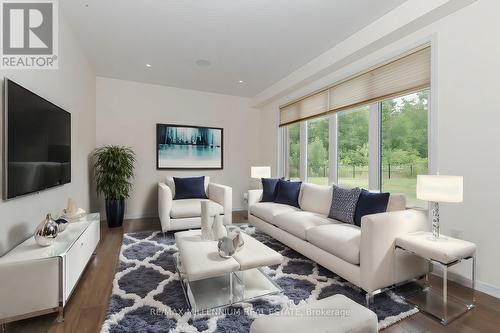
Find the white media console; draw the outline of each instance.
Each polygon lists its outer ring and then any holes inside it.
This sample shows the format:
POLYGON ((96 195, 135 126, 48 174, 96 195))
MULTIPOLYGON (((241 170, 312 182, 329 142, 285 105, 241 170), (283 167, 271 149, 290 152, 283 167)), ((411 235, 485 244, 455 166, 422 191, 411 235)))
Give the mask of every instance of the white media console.
POLYGON ((96 248, 100 238, 100 214, 88 214, 78 222, 71 222, 64 231, 58 235, 53 244, 47 247, 41 247, 36 244, 34 238, 31 237, 0 258, 0 324, 52 312, 59 312, 58 320, 62 321, 64 317, 64 307, 67 303, 79 279, 96 248))

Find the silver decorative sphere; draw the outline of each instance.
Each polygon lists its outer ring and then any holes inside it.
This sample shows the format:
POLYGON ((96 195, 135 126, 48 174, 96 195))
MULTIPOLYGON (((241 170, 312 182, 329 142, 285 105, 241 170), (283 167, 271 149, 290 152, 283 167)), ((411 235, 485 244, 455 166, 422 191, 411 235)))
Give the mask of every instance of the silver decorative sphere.
POLYGON ((229 258, 236 252, 236 248, 233 245, 232 239, 226 236, 221 238, 218 242, 218 251, 219 255, 223 258, 229 258))
POLYGON ((239 231, 233 231, 229 232, 227 236, 221 238, 218 243, 218 252, 221 257, 226 258, 230 258, 238 251, 243 247, 244 243, 243 239, 239 231))
POLYGON ((34 236, 36 243, 41 246, 50 246, 54 240, 57 236, 59 231, 57 223, 52 219, 51 214, 47 214, 46 218, 40 223, 36 229, 34 236))

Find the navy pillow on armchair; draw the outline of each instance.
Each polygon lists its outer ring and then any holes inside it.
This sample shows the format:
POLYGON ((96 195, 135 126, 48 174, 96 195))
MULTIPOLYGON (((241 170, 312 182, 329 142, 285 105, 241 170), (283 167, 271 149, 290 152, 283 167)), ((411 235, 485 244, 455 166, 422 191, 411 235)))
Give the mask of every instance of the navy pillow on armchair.
POLYGON ((363 216, 373 214, 386 212, 389 199, 390 193, 374 193, 363 189, 359 197, 356 208, 354 220, 355 225, 361 226, 361 220, 363 216))
POLYGON ((262 183, 262 188, 263 190, 261 202, 274 202, 275 199, 277 194, 277 186, 280 179, 276 178, 263 178, 261 179, 262 183))
POLYGON ((288 205, 300 208, 298 200, 300 192, 301 186, 301 182, 288 181, 280 179, 277 186, 277 193, 276 198, 274 202, 288 205))
POLYGON ((191 198, 207 199, 204 182, 205 178, 204 175, 200 177, 187 177, 181 178, 173 177, 175 185, 175 195, 174 200, 183 199, 193 199, 191 198))

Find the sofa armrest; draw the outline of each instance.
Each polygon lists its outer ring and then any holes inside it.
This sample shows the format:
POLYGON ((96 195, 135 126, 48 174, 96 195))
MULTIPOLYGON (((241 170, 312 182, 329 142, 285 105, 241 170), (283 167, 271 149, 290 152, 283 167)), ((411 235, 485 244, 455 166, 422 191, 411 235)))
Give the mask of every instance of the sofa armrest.
POLYGON ((161 226, 163 232, 170 230, 170 214, 172 206, 172 202, 173 198, 171 188, 164 183, 158 183, 158 210, 161 226))
POLYGON ((253 204, 257 203, 261 200, 263 191, 262 189, 259 189, 255 190, 249 190, 248 193, 248 207, 250 208, 253 204))
POLYGON ((213 201, 223 206, 224 212, 224 224, 229 225, 227 224, 232 224, 232 188, 228 186, 212 183, 208 183, 208 198, 213 201))
POLYGON ((248 205, 248 217, 250 216, 250 212, 251 206, 260 201, 262 197, 263 190, 261 189, 257 189, 255 190, 249 190, 248 193, 247 197, 248 205))
POLYGON ((427 273, 427 266, 424 260, 416 256, 400 251, 395 251, 395 240, 397 236, 407 233, 428 230, 427 216, 423 211, 413 210, 402 210, 363 216, 361 226, 360 254, 361 286, 365 291, 369 292, 417 277, 427 273))

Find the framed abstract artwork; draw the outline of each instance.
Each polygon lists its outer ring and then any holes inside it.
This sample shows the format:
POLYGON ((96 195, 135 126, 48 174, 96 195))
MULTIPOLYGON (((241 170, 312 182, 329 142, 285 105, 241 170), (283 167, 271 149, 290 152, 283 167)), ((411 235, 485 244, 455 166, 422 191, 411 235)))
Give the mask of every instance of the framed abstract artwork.
POLYGON ((165 124, 157 124, 157 138, 156 143, 157 169, 223 169, 223 129, 219 128, 165 124))

